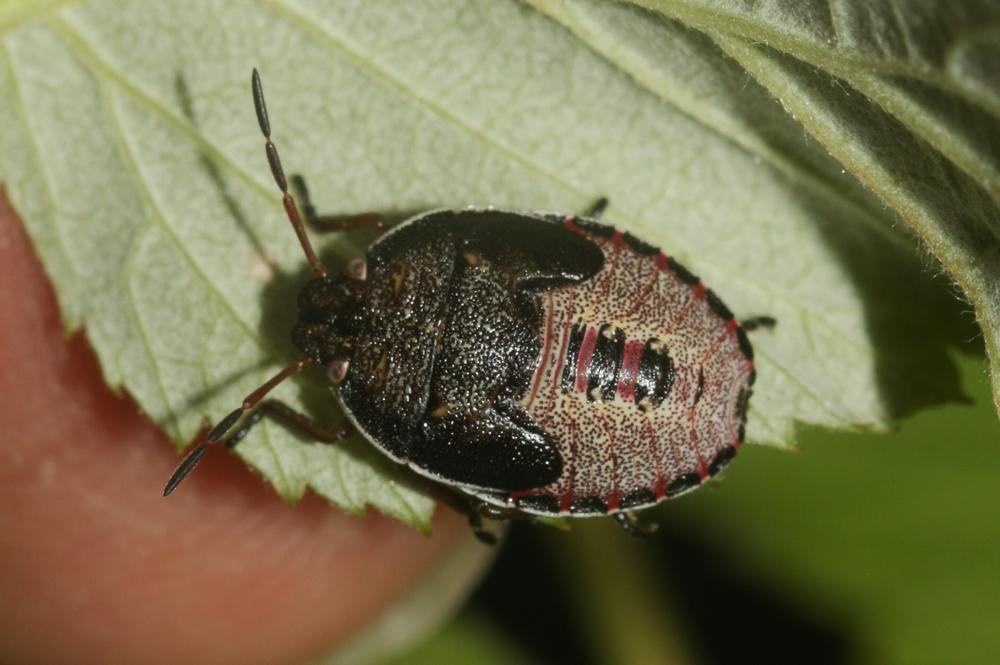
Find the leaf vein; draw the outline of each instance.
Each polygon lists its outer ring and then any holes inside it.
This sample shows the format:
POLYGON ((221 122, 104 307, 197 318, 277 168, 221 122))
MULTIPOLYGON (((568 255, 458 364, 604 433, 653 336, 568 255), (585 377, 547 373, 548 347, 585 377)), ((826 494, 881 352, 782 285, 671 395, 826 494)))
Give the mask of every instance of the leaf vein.
MULTIPOLYGON (((369 57, 355 49, 320 23, 282 0, 265 0, 265 5, 273 10, 276 16, 313 34, 332 48, 342 53, 359 67, 436 115, 451 125, 464 131, 487 146, 522 166, 527 170, 541 175, 582 200, 588 199, 592 196, 581 187, 540 166, 525 156, 483 133, 482 129, 474 126, 430 100, 400 78, 372 61, 369 57)), ((721 273, 752 285, 775 300, 786 303, 794 310, 807 312, 833 331, 838 338, 849 339, 851 344, 869 355, 873 354, 863 341, 849 338, 847 333, 826 320, 822 310, 814 310, 787 298, 783 292, 777 291, 769 284, 756 280, 745 274, 737 274, 707 257, 699 256, 699 263, 711 266, 721 273)), ((618 207, 618 218, 627 220, 635 227, 635 215, 627 215, 618 207)))
POLYGON ((142 89, 142 87, 124 72, 100 57, 87 36, 77 27, 64 20, 52 18, 46 22, 63 35, 69 45, 96 70, 102 73, 132 98, 155 113, 176 131, 196 145, 205 157, 220 167, 227 170, 265 198, 273 201, 276 207, 280 205, 280 197, 268 179, 257 177, 234 161, 228 158, 224 152, 185 119, 171 112, 167 105, 142 89))

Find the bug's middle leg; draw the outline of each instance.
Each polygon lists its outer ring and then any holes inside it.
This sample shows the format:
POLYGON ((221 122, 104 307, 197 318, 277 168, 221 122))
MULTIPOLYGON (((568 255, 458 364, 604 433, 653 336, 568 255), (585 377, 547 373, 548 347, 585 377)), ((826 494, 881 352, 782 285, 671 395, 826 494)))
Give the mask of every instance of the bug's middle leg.
POLYGON ((653 521, 649 521, 633 512, 629 511, 624 511, 613 514, 619 525, 630 535, 638 539, 643 540, 647 539, 658 530, 659 524, 653 521))
POLYGON ((479 506, 481 502, 458 491, 436 483, 431 483, 421 477, 417 479, 434 497, 457 513, 466 517, 470 528, 477 540, 486 545, 496 545, 498 541, 497 535, 484 526, 479 506))
POLYGON ((249 432, 266 415, 290 429, 301 433, 312 439, 323 443, 332 444, 341 440, 351 432, 351 428, 346 426, 334 429, 324 427, 307 416, 297 411, 283 402, 273 399, 269 399, 261 402, 246 418, 238 430, 224 440, 226 447, 233 448, 246 437, 249 432))
POLYGON ((311 201, 304 179, 299 175, 292 175, 291 182, 302 208, 306 222, 315 230, 319 232, 331 232, 371 227, 375 230, 376 237, 382 234, 386 229, 383 216, 377 213, 366 213, 342 216, 318 215, 311 201))

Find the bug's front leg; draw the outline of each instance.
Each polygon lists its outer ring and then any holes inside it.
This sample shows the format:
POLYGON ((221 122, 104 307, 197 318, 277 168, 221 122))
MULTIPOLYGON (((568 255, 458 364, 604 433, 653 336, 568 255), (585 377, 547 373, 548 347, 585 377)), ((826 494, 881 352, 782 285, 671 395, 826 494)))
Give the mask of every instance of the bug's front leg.
POLYGON ((374 229, 376 238, 387 229, 383 216, 377 213, 366 213, 342 216, 318 215, 311 201, 308 189, 303 178, 299 175, 292 175, 291 182, 301 206, 306 222, 315 230, 319 232, 331 232, 370 227, 374 229))
POLYGON ((321 425, 309 417, 297 411, 280 400, 269 399, 261 402, 246 418, 239 428, 224 440, 226 447, 231 448, 235 447, 263 417, 267 416, 280 423, 289 429, 304 434, 307 438, 324 443, 331 444, 335 443, 346 437, 352 431, 348 425, 333 429, 321 425))

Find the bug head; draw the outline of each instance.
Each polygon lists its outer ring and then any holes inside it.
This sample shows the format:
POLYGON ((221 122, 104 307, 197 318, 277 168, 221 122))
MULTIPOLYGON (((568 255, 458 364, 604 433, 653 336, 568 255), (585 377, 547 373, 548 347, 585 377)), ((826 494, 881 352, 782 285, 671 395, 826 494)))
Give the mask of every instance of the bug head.
POLYGON ((299 350, 319 364, 328 368, 335 383, 343 379, 355 341, 363 328, 365 319, 364 301, 363 263, 360 276, 356 264, 352 265, 345 274, 330 274, 314 278, 305 284, 298 296, 299 313, 297 322, 292 331, 292 341, 299 350))

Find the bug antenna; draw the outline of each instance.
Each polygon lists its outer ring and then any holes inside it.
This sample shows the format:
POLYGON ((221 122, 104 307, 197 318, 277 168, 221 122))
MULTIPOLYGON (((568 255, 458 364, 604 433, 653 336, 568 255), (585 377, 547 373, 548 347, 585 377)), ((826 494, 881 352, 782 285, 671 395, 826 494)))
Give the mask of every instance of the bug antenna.
POLYGON ((178 466, 168 481, 163 492, 164 497, 169 496, 189 473, 194 469, 204 456, 208 449, 208 444, 201 444, 189 453, 178 466))
POLYGON ((176 488, 194 469, 208 451, 210 445, 223 439, 227 433, 245 413, 253 408, 275 387, 289 377, 305 368, 314 364, 314 360, 308 356, 304 356, 285 368, 247 396, 241 405, 216 424, 209 432, 205 441, 192 450, 180 463, 166 484, 163 495, 168 497, 176 488))
POLYGON ((326 276, 327 271, 318 258, 310 243, 293 197, 289 192, 287 182, 277 149, 271 138, 271 130, 261 82, 258 70, 254 68, 252 74, 252 94, 258 123, 265 138, 265 151, 272 174, 276 183, 281 191, 285 210, 289 220, 296 234, 308 261, 318 276, 326 276))

